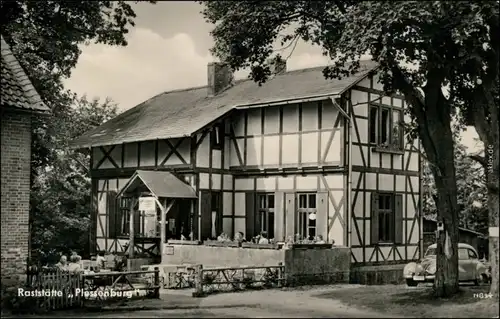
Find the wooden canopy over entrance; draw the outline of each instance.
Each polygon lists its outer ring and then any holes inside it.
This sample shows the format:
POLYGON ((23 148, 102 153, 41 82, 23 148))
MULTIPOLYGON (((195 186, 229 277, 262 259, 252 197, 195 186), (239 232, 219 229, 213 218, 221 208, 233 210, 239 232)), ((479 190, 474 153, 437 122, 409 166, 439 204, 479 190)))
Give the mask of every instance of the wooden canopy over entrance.
POLYGON ((134 224, 134 214, 136 205, 139 204, 138 210, 151 211, 156 212, 158 207, 161 212, 161 218, 159 218, 160 234, 158 249, 161 257, 163 253, 163 247, 166 240, 166 223, 167 213, 171 210, 177 199, 191 199, 191 209, 190 214, 194 214, 194 200, 197 199, 196 192, 192 187, 171 173, 162 171, 153 171, 137 170, 133 175, 118 193, 116 198, 123 197, 128 197, 132 198, 132 202, 129 208, 130 216, 129 228, 130 234, 129 248, 128 250, 129 258, 133 258, 135 242, 138 232, 135 228, 134 224), (170 200, 167 206, 167 199, 171 199, 170 200))

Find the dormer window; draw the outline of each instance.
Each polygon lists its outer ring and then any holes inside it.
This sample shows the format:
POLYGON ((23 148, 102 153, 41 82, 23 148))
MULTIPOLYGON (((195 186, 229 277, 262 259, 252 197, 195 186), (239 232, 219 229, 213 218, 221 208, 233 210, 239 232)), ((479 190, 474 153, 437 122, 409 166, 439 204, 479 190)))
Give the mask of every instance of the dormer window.
POLYGON ((215 149, 220 149, 222 148, 222 144, 224 133, 222 124, 216 124, 213 128, 211 132, 211 140, 212 148, 215 149))

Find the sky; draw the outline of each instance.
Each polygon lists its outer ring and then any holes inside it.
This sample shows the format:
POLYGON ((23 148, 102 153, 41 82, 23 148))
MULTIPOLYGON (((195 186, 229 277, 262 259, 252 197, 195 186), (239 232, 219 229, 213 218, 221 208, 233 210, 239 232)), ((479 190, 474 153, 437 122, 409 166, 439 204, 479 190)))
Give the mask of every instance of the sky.
MULTIPOLYGON (((171 90, 206 85, 207 81, 207 63, 215 61, 208 51, 214 43, 209 33, 212 28, 211 24, 206 23, 201 13, 202 6, 196 2, 182 1, 159 1, 155 4, 143 3, 132 4, 137 16, 135 20, 136 25, 127 36, 128 46, 122 47, 92 44, 83 47, 79 61, 70 78, 65 81, 65 87, 81 95, 85 94, 90 98, 96 97, 103 100, 108 97, 118 104, 120 111, 126 110, 160 93, 171 90)), ((292 53, 287 62, 287 69, 291 70, 324 65, 328 64, 328 59, 322 55, 319 48, 300 42, 291 53, 291 48, 282 51, 281 54, 285 57, 292 53)), ((472 128, 463 133, 463 141, 472 150, 478 149, 474 139, 477 135, 472 128)), ((248 75, 248 71, 241 71, 236 74, 236 78, 243 78, 248 75)))

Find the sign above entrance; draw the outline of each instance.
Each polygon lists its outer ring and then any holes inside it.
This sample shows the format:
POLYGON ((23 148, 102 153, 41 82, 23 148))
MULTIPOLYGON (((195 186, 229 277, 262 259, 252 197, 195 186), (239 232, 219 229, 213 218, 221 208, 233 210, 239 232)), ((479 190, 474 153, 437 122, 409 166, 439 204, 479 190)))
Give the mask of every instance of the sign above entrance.
POLYGON ((155 211, 156 209, 156 202, 154 197, 143 197, 139 198, 139 210, 142 211, 155 211))

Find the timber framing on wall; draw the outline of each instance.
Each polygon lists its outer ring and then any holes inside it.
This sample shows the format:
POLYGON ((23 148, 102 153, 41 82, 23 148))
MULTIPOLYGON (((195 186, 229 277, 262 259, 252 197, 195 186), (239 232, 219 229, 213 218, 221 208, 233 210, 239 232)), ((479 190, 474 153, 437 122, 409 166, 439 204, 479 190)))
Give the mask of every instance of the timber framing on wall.
POLYGON ((413 143, 406 143, 401 150, 389 150, 381 149, 370 143, 370 105, 384 106, 392 110, 404 110, 404 102, 401 95, 385 96, 382 90, 374 88, 377 83, 372 75, 368 80, 353 87, 349 97, 350 109, 354 116, 354 133, 353 147, 356 151, 357 155, 354 159, 353 172, 352 221, 353 225, 351 250, 353 263, 369 265, 397 263, 420 258, 421 237, 420 190, 421 184, 419 167, 420 163, 420 150, 414 150, 413 143), (387 193, 403 195, 403 213, 401 229, 404 235, 402 243, 383 244, 373 243, 370 238, 371 218, 367 213, 371 211, 370 194, 387 193), (363 130, 367 136, 360 135, 361 127, 368 128, 363 130), (417 161, 417 167, 412 161, 415 157, 417 161), (353 102, 359 106, 353 107, 353 102))
POLYGON ((419 258, 422 252, 421 199, 421 170, 420 143, 407 142, 398 149, 392 149, 370 142, 372 117, 371 105, 402 112, 405 107, 404 97, 397 94, 385 96, 376 74, 371 74, 340 95, 340 105, 349 114, 352 121, 351 151, 352 175, 348 177, 348 142, 349 132, 347 121, 335 107, 328 96, 323 100, 263 107, 235 109, 228 114, 215 120, 189 137, 93 147, 91 155, 92 197, 92 223, 98 227, 90 232, 91 244, 102 250, 118 249, 124 242, 102 241, 109 236, 106 226, 100 224, 111 222, 100 207, 99 196, 119 187, 120 181, 129 178, 137 169, 165 171, 191 175, 191 183, 200 197, 194 213, 196 235, 201 238, 208 214, 203 215, 201 195, 206 199, 219 191, 223 231, 232 236, 238 231, 245 230, 248 209, 256 210, 256 193, 274 193, 276 199, 275 210, 284 214, 279 222, 283 224, 282 236, 293 223, 286 211, 296 207, 295 198, 298 193, 308 192, 322 194, 327 215, 325 233, 328 239, 334 239, 337 244, 350 245, 352 262, 365 265, 399 263, 419 258), (395 243, 379 243, 372 239, 372 194, 393 193, 402 207, 401 227, 402 241, 395 243), (214 147, 212 131, 217 126, 222 128, 221 144, 214 147), (349 184, 351 193, 349 207, 346 202, 349 184), (102 180, 108 186, 104 191, 102 180), (247 203, 253 197, 253 203, 247 203))
POLYGON ((245 172, 262 172, 262 170, 273 172, 304 170, 308 172, 315 169, 319 172, 323 169, 335 169, 342 166, 342 151, 334 150, 333 144, 337 142, 339 147, 345 147, 340 142, 345 135, 342 117, 335 109, 329 100, 306 103, 300 103, 291 105, 271 107, 268 115, 265 108, 257 108, 243 109, 233 114, 231 122, 229 135, 231 158, 230 170, 237 174, 245 172), (334 158, 330 152, 336 152, 338 156, 334 158), (330 118, 325 119, 325 111, 327 111, 330 118), (317 154, 313 160, 309 154, 317 154), (304 159, 304 155, 308 155, 308 159, 304 159), (307 111, 307 115, 303 112, 307 111))

